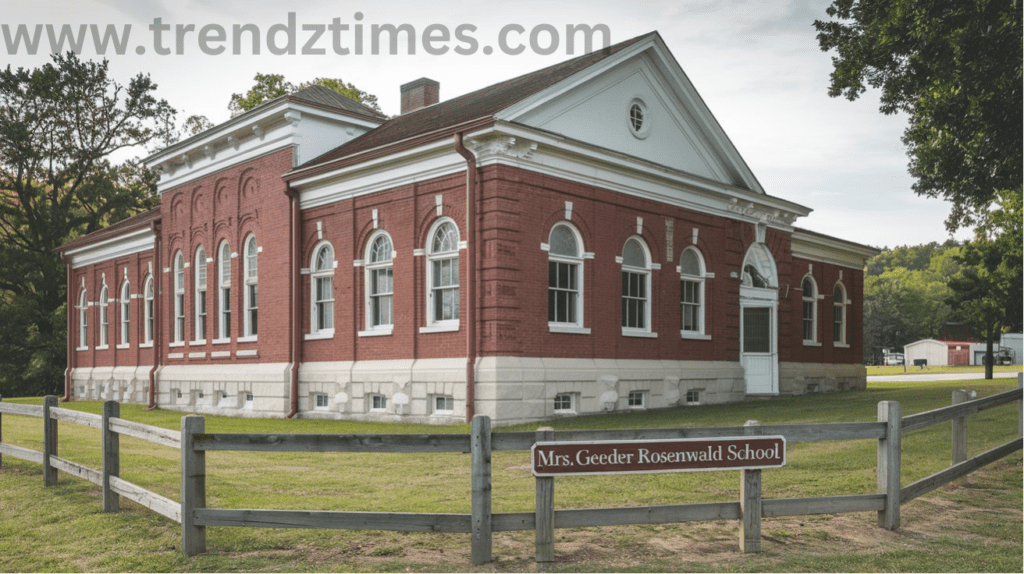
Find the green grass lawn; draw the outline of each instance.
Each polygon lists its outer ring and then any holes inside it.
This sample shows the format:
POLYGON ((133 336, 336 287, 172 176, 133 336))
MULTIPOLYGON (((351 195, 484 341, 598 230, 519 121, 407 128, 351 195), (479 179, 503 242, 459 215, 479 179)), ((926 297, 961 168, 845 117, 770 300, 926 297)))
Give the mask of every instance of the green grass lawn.
MULTIPOLYGON (((469 563, 469 535, 283 529, 209 528, 207 554, 187 559, 180 553, 180 526, 122 498, 122 511, 104 515, 97 486, 61 473, 59 486, 43 488, 41 466, 7 456, 0 472, 0 571, 187 571, 456 570, 513 571, 532 568, 532 532, 495 534, 497 562, 475 568, 469 563)), ((469 455, 210 452, 207 456, 207 497, 208 507, 446 513, 469 513, 470 462, 469 455)), ((951 524, 950 539, 924 538, 909 551, 894 543, 890 558, 879 557, 879 549, 851 554, 840 547, 831 552, 791 547, 796 539, 822 545, 842 537, 842 530, 815 529, 816 516, 777 529, 765 520, 765 546, 787 548, 780 557, 739 555, 735 535, 722 541, 725 562, 684 565, 673 561, 683 550, 667 554, 666 562, 644 555, 626 563, 633 570, 845 571, 849 570, 1000 571, 1021 569, 1021 455, 1017 453, 985 470, 985 499, 995 508, 1017 508, 1015 517, 990 518, 970 527, 986 531, 984 560, 963 561, 972 553, 961 544, 951 524)), ((877 383, 863 391, 571 418, 495 430, 531 431, 542 425, 567 430, 741 425, 752 418, 766 424, 874 421, 879 400, 900 400, 905 415, 949 405, 953 389, 973 389, 983 396, 1017 387, 1014 379, 926 383, 877 383)), ((658 505, 738 500, 737 471, 674 474, 561 477, 556 482, 556 507, 568 508, 658 505)), ((875 493, 875 440, 789 445, 787 468, 763 471, 765 499, 875 493)), ((721 534, 699 534, 707 528, 735 529, 735 522, 666 525, 662 530, 644 526, 556 531, 556 551, 566 549, 557 568, 588 570, 621 570, 628 550, 670 536, 703 544, 721 534), (614 548, 606 563, 585 552, 571 553, 577 538, 589 536, 614 548)), ((468 425, 434 426, 352 422, 206 417, 206 432, 425 433, 468 433, 468 425)), ((179 453, 173 449, 122 436, 121 477, 171 499, 180 500, 179 453)), ((535 486, 526 452, 496 452, 493 456, 493 512, 532 512, 535 486)), ((948 466, 950 458, 950 424, 946 423, 904 435, 902 484, 906 485, 948 466)), ((970 455, 1013 439, 1017 431, 1017 407, 1004 405, 969 418, 970 455)), ((94 468, 100 468, 99 431, 60 422, 60 456, 94 468)), ((3 442, 42 451, 41 419, 5 415, 2 422, 3 442)), ((182 413, 122 405, 122 418, 179 430, 182 413)), ((966 497, 962 504, 977 504, 962 491, 940 491, 918 500, 966 497)), ((73 402, 67 407, 99 414, 100 402, 73 402)), ((872 515, 860 529, 874 533, 872 515)), ((38 398, 9 401, 41 404, 38 398)))
MULTIPOLYGON (((922 367, 912 366, 867 366, 867 376, 873 376, 884 375, 886 376, 908 374, 949 373, 985 373, 985 366, 926 366, 922 367)), ((1022 365, 997 365, 993 367, 995 373, 1016 372, 1021 372, 1022 365)))

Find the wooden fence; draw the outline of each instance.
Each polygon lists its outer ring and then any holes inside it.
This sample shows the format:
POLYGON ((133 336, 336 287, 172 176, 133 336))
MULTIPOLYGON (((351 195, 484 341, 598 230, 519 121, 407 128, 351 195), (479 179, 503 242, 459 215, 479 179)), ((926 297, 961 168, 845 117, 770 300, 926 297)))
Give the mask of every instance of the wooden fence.
POLYGON ((469 435, 439 434, 418 435, 400 434, 280 434, 206 433, 203 416, 183 416, 180 433, 119 418, 119 403, 107 401, 101 416, 57 407, 57 397, 46 397, 43 407, 0 402, 0 413, 43 418, 44 452, 4 444, 0 434, 0 469, 3 454, 42 464, 45 485, 56 484, 57 469, 92 482, 102 487, 104 511, 117 511, 121 495, 181 524, 183 551, 190 556, 206 551, 206 528, 212 526, 382 530, 471 533, 472 560, 476 565, 490 561, 492 532, 535 530, 537 563, 554 562, 554 530, 558 528, 719 520, 740 520, 740 548, 745 552, 760 552, 761 517, 877 511, 879 527, 892 530, 900 526, 900 505, 1023 448, 1024 412, 1021 408, 1023 376, 1019 376, 1017 389, 970 401, 962 390, 953 392, 953 405, 903 418, 900 402, 879 402, 877 422, 555 432, 548 428, 535 432, 491 433, 489 417, 474 417, 469 435), (760 470, 741 470, 740 501, 643 507, 555 510, 553 501, 554 477, 536 477, 535 512, 495 513, 491 511, 491 453, 497 451, 526 451, 539 441, 621 441, 782 435, 788 443, 877 439, 877 493, 789 499, 761 499, 760 470), (205 453, 212 451, 395 453, 471 453, 471 514, 454 514, 315 511, 207 508, 205 453), (119 435, 131 436, 181 450, 181 503, 173 501, 119 478, 119 435), (949 421, 953 422, 952 466, 901 488, 900 474, 902 434, 949 421), (972 458, 966 458, 967 416, 1016 401, 1018 405, 1018 437, 972 458), (57 456, 58 421, 100 429, 103 451, 103 470, 91 469, 57 456))

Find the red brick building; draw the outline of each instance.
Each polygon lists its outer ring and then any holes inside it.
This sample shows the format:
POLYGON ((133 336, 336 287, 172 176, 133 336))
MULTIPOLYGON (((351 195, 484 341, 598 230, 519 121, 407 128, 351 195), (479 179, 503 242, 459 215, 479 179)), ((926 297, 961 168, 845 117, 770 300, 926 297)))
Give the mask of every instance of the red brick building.
POLYGON ((69 398, 112 398, 176 409, 243 416, 291 416, 448 422, 480 413, 504 424, 567 414, 736 401, 751 395, 795 394, 862 388, 862 266, 874 249, 794 227, 811 209, 765 194, 656 32, 447 101, 438 101, 438 83, 424 79, 403 85, 403 114, 390 119, 328 90, 316 87, 274 100, 147 158, 160 172, 161 207, 69 243, 61 249, 69 268, 69 398))

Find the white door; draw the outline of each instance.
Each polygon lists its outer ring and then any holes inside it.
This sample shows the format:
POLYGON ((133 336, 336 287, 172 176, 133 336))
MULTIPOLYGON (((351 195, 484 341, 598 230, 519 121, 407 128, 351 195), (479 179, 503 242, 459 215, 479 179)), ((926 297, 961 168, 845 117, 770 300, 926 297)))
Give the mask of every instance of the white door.
POLYGON ((745 371, 746 389, 748 394, 778 394, 778 361, 776 345, 776 314, 774 305, 753 304, 741 305, 741 363, 745 371))

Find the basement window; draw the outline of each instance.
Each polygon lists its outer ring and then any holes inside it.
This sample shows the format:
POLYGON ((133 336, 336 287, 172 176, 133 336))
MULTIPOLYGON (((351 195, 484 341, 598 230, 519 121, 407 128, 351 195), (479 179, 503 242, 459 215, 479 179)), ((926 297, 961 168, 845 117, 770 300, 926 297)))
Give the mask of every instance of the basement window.
POLYGON ((387 398, 382 395, 371 395, 371 411, 384 411, 387 407, 387 398))
POLYGON ((315 410, 327 410, 329 404, 329 400, 327 394, 316 394, 314 397, 314 406, 315 410))
POLYGON ((686 391, 685 401, 687 405, 696 405, 700 404, 702 389, 691 389, 686 391))
POLYGON ((434 414, 445 415, 449 415, 453 414, 454 408, 454 400, 452 396, 434 396, 434 414))
POLYGON ((564 413, 566 414, 575 412, 575 395, 568 393, 561 394, 557 394, 554 399, 554 413, 564 413))
POLYGON ((630 391, 628 398, 628 406, 631 408, 640 408, 638 409, 646 408, 646 391, 630 391))

